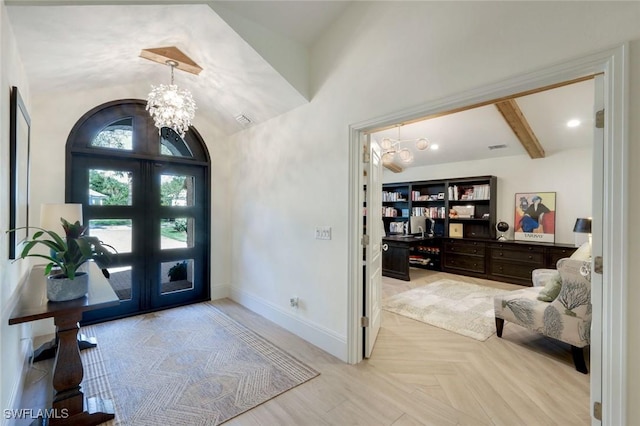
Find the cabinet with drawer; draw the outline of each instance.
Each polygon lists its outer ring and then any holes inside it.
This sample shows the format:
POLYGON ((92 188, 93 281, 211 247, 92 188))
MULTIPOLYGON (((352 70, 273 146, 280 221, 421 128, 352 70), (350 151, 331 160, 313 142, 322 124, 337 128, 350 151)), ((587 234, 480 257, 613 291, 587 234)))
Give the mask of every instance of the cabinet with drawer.
POLYGON ((555 269, 555 265, 558 259, 565 257, 569 257, 575 250, 575 248, 567 245, 532 244, 510 241, 512 242, 494 242, 488 243, 488 278, 496 280, 531 286, 532 271, 536 269, 545 268, 555 269))
POLYGON ((547 268, 556 269, 557 261, 563 258, 570 257, 577 249, 577 247, 569 246, 570 245, 563 246, 559 246, 549 247, 547 251, 547 258, 546 260, 547 268))
POLYGON ((511 282, 526 285, 531 285, 531 274, 534 269, 545 268, 545 246, 497 242, 489 244, 489 269, 488 273, 490 279, 511 282))
POLYGON ((481 275, 486 273, 486 243, 482 241, 478 241, 457 239, 445 239, 443 245, 444 259, 444 263, 443 267, 444 271, 454 273, 467 273, 470 275, 481 275))

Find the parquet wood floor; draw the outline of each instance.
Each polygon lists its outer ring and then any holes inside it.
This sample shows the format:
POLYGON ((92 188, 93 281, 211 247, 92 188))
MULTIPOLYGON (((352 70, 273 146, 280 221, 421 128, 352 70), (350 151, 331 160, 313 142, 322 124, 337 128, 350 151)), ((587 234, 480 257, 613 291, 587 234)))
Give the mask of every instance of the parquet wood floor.
MULTIPOLYGON (((494 335, 484 343, 385 311, 381 329, 372 357, 357 365, 347 365, 230 301, 214 302, 224 311, 321 372, 320 376, 230 421, 228 425, 389 425, 398 426, 421 425, 589 425, 589 376, 577 372, 573 365, 569 346, 548 339, 512 324, 505 324, 502 340, 494 335)), ((383 298, 439 279, 448 278, 505 289, 517 289, 521 286, 412 268, 410 283, 383 277, 383 298)))
MULTIPOLYGON (((385 425, 402 426, 425 425, 589 425, 589 377, 574 370, 569 347, 506 322, 502 340, 494 335, 484 343, 385 311, 382 326, 372 357, 357 365, 348 365, 230 300, 224 299, 212 302, 229 315, 320 372, 320 376, 269 401, 229 421, 224 425, 385 425)), ((508 289, 521 287, 508 284, 453 275, 444 273, 412 269, 412 282, 383 278, 383 293, 385 297, 443 278, 448 278, 508 289)), ((37 394, 33 390, 26 392, 22 407, 34 406, 27 400, 37 394)))

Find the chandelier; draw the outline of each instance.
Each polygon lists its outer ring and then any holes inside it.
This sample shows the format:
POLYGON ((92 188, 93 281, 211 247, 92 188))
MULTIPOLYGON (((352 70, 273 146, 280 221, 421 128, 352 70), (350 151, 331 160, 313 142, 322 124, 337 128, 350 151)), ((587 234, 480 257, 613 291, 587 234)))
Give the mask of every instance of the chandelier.
POLYGON ((410 142, 414 142, 416 149, 421 151, 429 149, 435 150, 438 149, 438 145, 430 143, 426 138, 404 139, 400 139, 400 125, 397 126, 398 132, 398 139, 387 138, 383 138, 380 143, 380 145, 383 151, 382 160, 384 164, 389 164, 394 161, 396 154, 403 163, 408 164, 412 163, 414 159, 414 155, 412 151, 405 147, 401 148, 401 144, 410 142))
POLYGON ((152 86, 152 90, 148 95, 146 108, 154 121, 155 126, 161 131, 164 126, 172 129, 183 138, 195 115, 196 105, 189 90, 185 89, 179 89, 174 83, 174 68, 178 66, 178 62, 174 60, 168 60, 165 62, 171 69, 171 79, 169 85, 161 84, 157 86, 152 86))

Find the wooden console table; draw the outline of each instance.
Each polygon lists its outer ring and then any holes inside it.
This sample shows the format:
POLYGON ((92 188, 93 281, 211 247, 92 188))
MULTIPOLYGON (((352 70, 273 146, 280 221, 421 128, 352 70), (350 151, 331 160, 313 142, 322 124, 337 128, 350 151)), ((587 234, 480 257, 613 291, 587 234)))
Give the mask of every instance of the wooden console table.
POLYGON ((113 410, 105 408, 105 402, 97 398, 92 398, 86 402, 80 384, 83 377, 83 368, 77 341, 78 331, 83 312, 118 305, 119 299, 98 267, 90 261, 85 268, 89 275, 89 294, 82 298, 65 302, 48 302, 46 295, 46 278, 44 274, 44 266, 34 266, 21 288, 18 301, 9 319, 9 325, 18 324, 52 317, 56 326, 57 348, 52 381, 55 392, 52 407, 57 416, 49 419, 42 419, 44 424, 55 426, 70 425, 95 425, 114 418, 113 410))

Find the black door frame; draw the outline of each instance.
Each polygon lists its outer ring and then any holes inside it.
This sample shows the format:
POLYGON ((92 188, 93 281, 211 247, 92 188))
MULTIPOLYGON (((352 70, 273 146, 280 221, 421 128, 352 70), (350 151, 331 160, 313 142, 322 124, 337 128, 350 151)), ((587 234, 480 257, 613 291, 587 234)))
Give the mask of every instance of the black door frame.
POLYGON ((132 253, 117 254, 114 266, 132 265, 131 300, 121 301, 120 306, 84 313, 82 324, 89 324, 187 304, 210 300, 211 208, 210 157, 204 141, 195 128, 191 127, 183 139, 192 156, 188 157, 161 155, 159 149, 160 137, 158 131, 145 108, 146 102, 142 100, 126 99, 106 103, 95 107, 80 118, 69 134, 66 147, 66 202, 82 202, 85 222, 96 217, 131 218, 134 222, 132 233, 132 253), (196 176, 196 207, 178 207, 161 206, 150 211, 152 220, 143 212, 135 212, 133 206, 89 206, 85 192, 88 187, 88 175, 75 173, 79 165, 84 170, 95 167, 117 170, 130 170, 133 174, 132 194, 138 194, 137 205, 152 206, 158 202, 160 191, 158 173, 174 173, 196 176), (197 217, 194 248, 160 250, 159 241, 146 238, 158 231, 161 217, 177 217, 197 217), (158 268, 151 266, 177 259, 191 259, 200 264, 194 277, 194 290, 163 294, 159 291, 161 279, 158 268), (90 146, 91 141, 105 126, 127 117, 133 118, 133 151, 111 149, 90 146))

